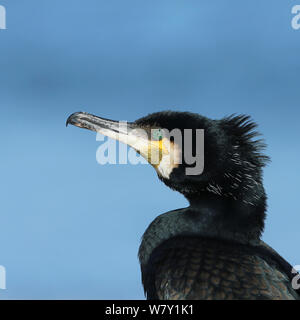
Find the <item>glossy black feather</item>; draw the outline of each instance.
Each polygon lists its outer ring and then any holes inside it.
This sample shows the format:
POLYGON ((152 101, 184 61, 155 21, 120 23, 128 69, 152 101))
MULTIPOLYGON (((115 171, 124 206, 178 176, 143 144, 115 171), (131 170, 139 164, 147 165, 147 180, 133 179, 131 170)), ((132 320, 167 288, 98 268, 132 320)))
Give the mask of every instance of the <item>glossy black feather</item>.
POLYGON ((300 300, 300 295, 292 288, 291 280, 294 276, 291 272, 292 268, 282 257, 262 243, 257 246, 242 245, 237 243, 218 239, 207 239, 203 238, 178 236, 171 238, 155 249, 151 255, 148 265, 142 270, 145 292, 148 299, 192 300, 203 299, 207 300, 232 299, 273 300, 300 300))

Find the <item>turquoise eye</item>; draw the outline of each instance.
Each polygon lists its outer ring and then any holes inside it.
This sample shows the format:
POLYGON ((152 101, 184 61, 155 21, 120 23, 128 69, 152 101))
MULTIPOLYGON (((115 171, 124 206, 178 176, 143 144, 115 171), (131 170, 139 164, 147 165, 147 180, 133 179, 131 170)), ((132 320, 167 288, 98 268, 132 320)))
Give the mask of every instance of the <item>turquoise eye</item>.
POLYGON ((162 140, 163 136, 163 131, 160 129, 156 129, 152 130, 152 136, 154 140, 162 140))

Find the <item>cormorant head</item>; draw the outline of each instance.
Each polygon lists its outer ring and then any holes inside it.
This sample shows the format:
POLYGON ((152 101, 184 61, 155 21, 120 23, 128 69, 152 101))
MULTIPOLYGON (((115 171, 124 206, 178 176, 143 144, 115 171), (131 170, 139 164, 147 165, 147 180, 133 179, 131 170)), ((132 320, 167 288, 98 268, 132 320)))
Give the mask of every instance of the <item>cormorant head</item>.
POLYGON ((76 126, 99 132, 110 137, 126 143, 147 159, 157 172, 159 178, 169 187, 181 193, 193 204, 210 199, 214 201, 225 200, 229 208, 233 208, 237 210, 252 211, 256 212, 262 228, 266 204, 266 198, 262 182, 262 168, 269 158, 261 153, 264 146, 263 142, 254 138, 259 134, 254 131, 256 124, 250 120, 249 116, 242 115, 225 117, 219 120, 213 120, 197 114, 186 112, 165 111, 151 114, 126 125, 117 122, 81 112, 73 114, 66 121, 76 126))

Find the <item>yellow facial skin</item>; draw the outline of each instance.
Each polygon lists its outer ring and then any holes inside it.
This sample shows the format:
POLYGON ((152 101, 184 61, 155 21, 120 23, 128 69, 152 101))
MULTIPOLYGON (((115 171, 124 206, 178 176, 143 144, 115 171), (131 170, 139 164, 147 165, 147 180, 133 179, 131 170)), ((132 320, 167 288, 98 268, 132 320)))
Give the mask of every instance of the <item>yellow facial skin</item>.
POLYGON ((180 147, 166 138, 161 139, 163 140, 156 141, 150 140, 149 142, 148 153, 150 157, 146 158, 149 163, 154 167, 158 174, 163 177, 168 179, 174 168, 177 168, 181 163, 181 157, 182 151, 180 147), (154 156, 151 156, 151 151, 154 156))
POLYGON ((169 151, 166 146, 164 140, 167 140, 165 139, 158 140, 160 141, 150 140, 148 143, 147 154, 147 158, 146 158, 149 163, 155 167, 157 167, 160 163, 164 155, 168 155, 169 153, 169 151))

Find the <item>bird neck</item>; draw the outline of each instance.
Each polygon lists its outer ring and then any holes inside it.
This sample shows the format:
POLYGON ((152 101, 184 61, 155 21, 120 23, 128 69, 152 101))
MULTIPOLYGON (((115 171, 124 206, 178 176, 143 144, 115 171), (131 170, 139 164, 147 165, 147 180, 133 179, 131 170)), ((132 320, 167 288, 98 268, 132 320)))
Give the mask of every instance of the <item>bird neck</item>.
POLYGON ((256 221, 255 208, 250 208, 244 207, 239 203, 232 202, 213 195, 205 196, 206 197, 190 199, 190 205, 189 207, 176 210, 165 213, 157 217, 149 226, 143 236, 139 252, 139 257, 141 265, 146 265, 153 250, 163 242, 173 237, 180 236, 197 236, 205 238, 223 239, 236 242, 241 244, 258 245, 262 229, 261 221, 256 221))

